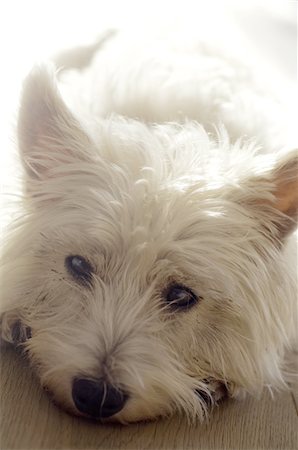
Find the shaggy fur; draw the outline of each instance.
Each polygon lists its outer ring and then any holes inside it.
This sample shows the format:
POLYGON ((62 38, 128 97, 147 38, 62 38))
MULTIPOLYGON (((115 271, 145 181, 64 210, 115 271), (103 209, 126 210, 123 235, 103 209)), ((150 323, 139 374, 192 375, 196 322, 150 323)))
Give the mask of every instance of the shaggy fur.
POLYGON ((41 384, 50 390, 56 402, 72 413, 79 414, 72 397, 72 382, 75 377, 101 379, 129 394, 124 409, 110 418, 125 423, 184 411, 190 419, 206 417, 208 400, 217 400, 226 392, 235 397, 244 393, 259 394, 265 386, 272 388, 286 388, 285 355, 295 345, 297 330, 296 249, 292 236, 297 215, 297 151, 275 151, 281 124, 272 120, 279 106, 254 84, 251 72, 242 64, 201 42, 189 46, 162 44, 138 45, 116 37, 97 53, 91 65, 79 74, 64 74, 63 101, 53 69, 45 66, 35 67, 24 83, 18 123, 19 149, 24 168, 24 188, 19 218, 11 227, 2 258, 1 281, 2 338, 24 348, 38 374, 41 384), (198 296, 197 304, 184 310, 173 309, 166 300, 167 289, 174 283, 185 286, 198 296), (88 283, 83 283, 67 271, 65 260, 69 255, 81 255, 91 265, 92 275, 88 283))

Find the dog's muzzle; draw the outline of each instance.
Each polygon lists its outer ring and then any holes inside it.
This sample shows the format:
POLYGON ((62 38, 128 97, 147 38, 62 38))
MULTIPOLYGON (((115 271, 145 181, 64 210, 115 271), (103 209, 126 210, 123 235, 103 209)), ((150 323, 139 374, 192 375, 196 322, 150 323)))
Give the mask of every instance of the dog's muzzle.
POLYGON ((74 379, 72 389, 72 395, 75 406, 80 412, 94 418, 101 419, 111 417, 123 409, 128 397, 128 395, 122 391, 110 385, 102 380, 78 379, 74 379))

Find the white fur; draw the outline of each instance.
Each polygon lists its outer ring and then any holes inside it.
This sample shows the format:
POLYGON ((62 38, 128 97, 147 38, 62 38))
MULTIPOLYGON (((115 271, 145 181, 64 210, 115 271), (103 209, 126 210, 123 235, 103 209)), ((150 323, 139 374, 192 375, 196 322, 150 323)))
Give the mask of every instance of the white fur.
POLYGON ((297 196, 288 193, 295 185, 297 152, 273 152, 272 143, 277 135, 281 138, 280 123, 274 123, 271 104, 278 111, 275 101, 254 86, 250 69, 203 43, 181 46, 133 44, 133 51, 124 39, 116 39, 98 52, 91 66, 80 74, 65 74, 62 89, 71 112, 60 98, 51 69, 36 67, 25 82, 18 125, 19 145, 24 166, 24 191, 20 217, 11 228, 2 259, 2 337, 11 342, 13 325, 20 320, 23 334, 31 327, 33 337, 22 343, 39 375, 42 384, 52 392, 56 401, 69 411, 78 414, 71 396, 71 381, 77 375, 93 378, 104 377, 111 383, 129 392, 130 396, 125 408, 111 419, 126 422, 151 418, 181 410, 190 418, 206 416, 206 403, 194 391, 199 390, 218 398, 223 384, 232 396, 245 392, 259 394, 265 385, 274 388, 286 387, 285 356, 296 340, 297 312, 295 246, 290 235, 297 208, 297 196), (185 312, 172 312, 165 302, 163 291, 173 281, 189 286, 201 299, 196 306, 185 312), (83 255, 94 267, 92 289, 78 284, 66 270, 64 260, 67 255, 83 255))

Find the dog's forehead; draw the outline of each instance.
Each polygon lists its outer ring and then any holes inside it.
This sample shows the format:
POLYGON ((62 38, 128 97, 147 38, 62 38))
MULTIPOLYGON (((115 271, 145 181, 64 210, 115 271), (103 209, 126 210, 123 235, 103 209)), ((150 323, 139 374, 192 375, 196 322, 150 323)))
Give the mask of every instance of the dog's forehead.
POLYGON ((170 191, 161 189, 150 194, 146 190, 139 197, 126 194, 119 198, 111 197, 107 200, 108 196, 101 192, 96 193, 97 200, 89 205, 87 200, 76 207, 62 203, 54 213, 41 217, 40 225, 42 246, 46 252, 53 248, 62 258, 70 254, 80 254, 95 260, 99 266, 104 265, 108 270, 112 266, 122 270, 137 265, 147 271, 159 261, 169 261, 176 265, 181 265, 186 256, 189 260, 195 259, 197 264, 208 265, 218 250, 217 260, 220 254, 219 248, 235 245, 242 240, 247 230, 243 225, 243 216, 237 217, 233 212, 230 205, 225 205, 214 192, 207 196, 203 193, 188 194, 180 190, 170 191))
POLYGON ((79 191, 86 189, 86 196, 67 196, 54 207, 56 214, 44 224, 47 229, 60 229, 79 236, 83 239, 114 241, 118 240, 124 246, 152 245, 156 242, 160 243, 185 239, 193 234, 209 234, 210 227, 214 232, 217 226, 221 229, 225 222, 229 221, 231 205, 223 201, 215 191, 205 192, 203 186, 198 187, 197 192, 186 192, 183 185, 184 181, 180 180, 175 186, 155 188, 151 190, 141 181, 129 191, 114 193, 108 190, 101 190, 89 189, 83 186, 79 191))

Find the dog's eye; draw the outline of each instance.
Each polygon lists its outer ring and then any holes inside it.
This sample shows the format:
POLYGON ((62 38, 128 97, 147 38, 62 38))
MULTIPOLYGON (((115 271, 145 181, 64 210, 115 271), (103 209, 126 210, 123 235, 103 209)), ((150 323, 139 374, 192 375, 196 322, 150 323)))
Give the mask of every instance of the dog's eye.
POLYGON ((92 276, 93 271, 92 267, 89 262, 86 261, 86 259, 78 255, 71 255, 67 257, 66 256, 65 263, 66 267, 69 273, 77 280, 84 283, 90 283, 92 276))
POLYGON ((190 308, 198 302, 199 298, 192 290, 182 285, 178 284, 175 284, 170 286, 167 290, 165 294, 165 299, 168 304, 175 310, 185 310, 190 308))

